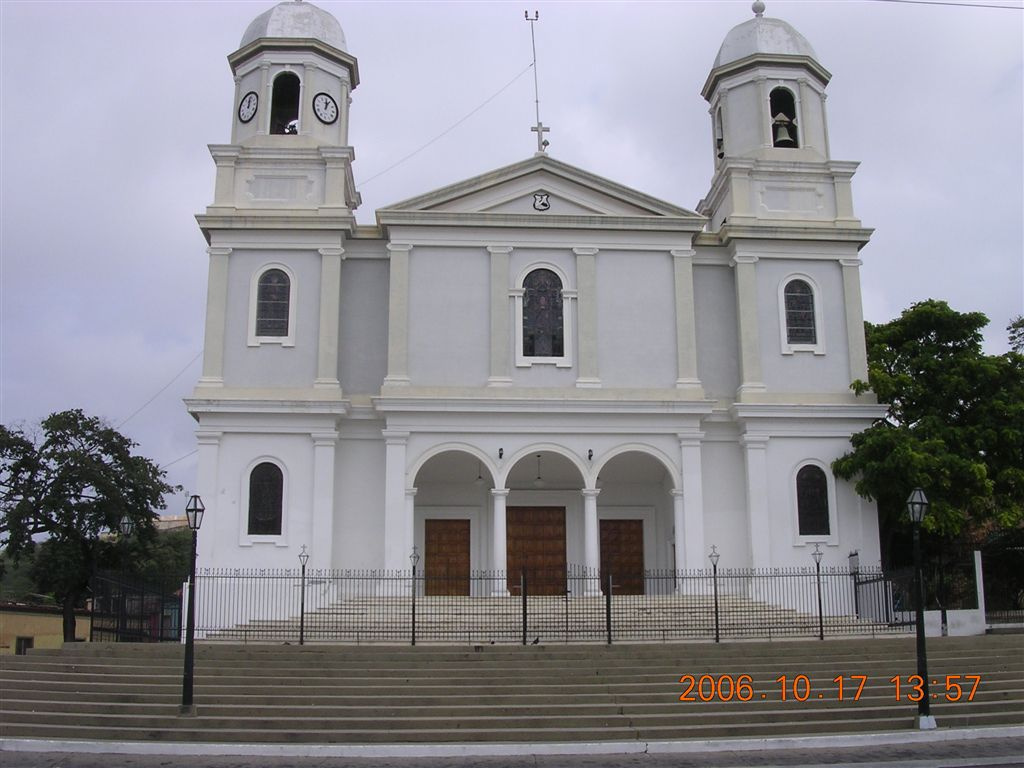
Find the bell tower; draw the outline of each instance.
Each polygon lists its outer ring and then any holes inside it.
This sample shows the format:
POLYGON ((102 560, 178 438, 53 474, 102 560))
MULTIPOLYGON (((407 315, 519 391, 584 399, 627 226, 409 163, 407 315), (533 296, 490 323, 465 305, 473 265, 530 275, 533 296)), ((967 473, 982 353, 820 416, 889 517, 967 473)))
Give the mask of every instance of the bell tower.
POLYGON ((820 64, 810 43, 787 22, 764 16, 765 4, 759 0, 752 5, 755 17, 733 28, 726 36, 701 93, 710 105, 715 171, 709 195, 699 204, 698 211, 709 217, 713 231, 725 225, 784 222, 797 219, 854 228, 861 226, 853 213, 849 182, 858 164, 831 160, 825 104, 831 74, 820 64))
POLYGON ((350 92, 359 84, 357 60, 347 52, 343 29, 332 15, 303 0, 286 0, 255 18, 245 31, 238 50, 228 56, 235 84, 230 145, 211 145, 210 149, 217 166, 215 197, 207 215, 229 214, 245 209, 260 211, 305 209, 319 214, 350 217, 360 201, 354 182, 351 165, 355 155, 348 142, 350 92))

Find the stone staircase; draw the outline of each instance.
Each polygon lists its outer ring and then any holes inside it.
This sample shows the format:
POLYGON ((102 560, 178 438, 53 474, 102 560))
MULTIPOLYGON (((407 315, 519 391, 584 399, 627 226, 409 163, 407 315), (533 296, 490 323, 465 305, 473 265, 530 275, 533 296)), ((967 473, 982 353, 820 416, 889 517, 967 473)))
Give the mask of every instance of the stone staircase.
MULTIPOLYGON (((715 639, 714 602, 709 595, 615 596, 608 616, 604 597, 566 597, 532 596, 527 598, 527 642, 555 643, 606 642, 609 618, 614 642, 702 640, 715 639)), ((522 598, 430 596, 417 598, 417 643, 473 644, 522 643, 522 598)), ((340 601, 305 613, 304 636, 306 642, 396 643, 410 641, 412 606, 409 597, 367 597, 340 601)), ((818 614, 805 613, 740 596, 726 595, 719 598, 719 633, 721 638, 770 639, 789 637, 817 637, 819 630, 818 614)), ((298 642, 301 622, 296 616, 278 619, 259 619, 201 634, 204 640, 235 642, 298 642)), ((843 615, 822 617, 825 635, 888 635, 912 632, 913 626, 843 615)))
MULTIPOLYGON (((199 644, 196 650, 196 716, 179 716, 182 669, 181 646, 74 644, 59 650, 0 657, 0 736, 6 738, 233 743, 389 743, 642 741, 865 733, 913 728, 917 705, 908 699, 907 677, 916 671, 914 637, 849 640, 564 646, 387 647, 199 644), (689 691, 680 676, 695 676, 688 702, 678 698, 689 691), (890 679, 901 677, 900 701, 890 679), (867 676, 860 696, 855 675, 867 676), (839 700, 837 676, 843 676, 843 700, 839 700)), ((940 727, 1019 725, 1024 721, 1024 635, 929 639, 934 714, 940 727), (966 688, 960 702, 945 701, 946 676, 966 688), (973 701, 966 701, 971 684, 963 675, 981 676, 973 701)))

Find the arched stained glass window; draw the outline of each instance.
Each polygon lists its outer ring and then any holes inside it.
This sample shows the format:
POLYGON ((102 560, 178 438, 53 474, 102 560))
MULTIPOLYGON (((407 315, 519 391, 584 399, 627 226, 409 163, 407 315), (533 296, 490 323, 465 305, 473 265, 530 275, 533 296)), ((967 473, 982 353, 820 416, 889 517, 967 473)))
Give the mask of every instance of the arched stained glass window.
POLYGON ((830 532, 827 477, 820 467, 813 465, 805 465, 797 472, 796 480, 799 536, 829 536, 830 532))
POLYGON ((564 353, 564 330, 562 284, 558 276, 551 270, 541 268, 530 272, 523 281, 523 356, 528 357, 562 357, 564 353))
POLYGON ((286 273, 279 269, 269 269, 260 276, 257 290, 256 337, 288 336, 290 291, 290 280, 286 273))
POLYGON ((787 283, 784 292, 786 333, 787 343, 792 344, 817 344, 817 331, 815 321, 814 294, 810 285, 805 280, 795 279, 787 283))
POLYGON ((248 535, 280 535, 282 526, 283 474, 278 466, 270 462, 261 462, 250 473, 249 488, 248 535))

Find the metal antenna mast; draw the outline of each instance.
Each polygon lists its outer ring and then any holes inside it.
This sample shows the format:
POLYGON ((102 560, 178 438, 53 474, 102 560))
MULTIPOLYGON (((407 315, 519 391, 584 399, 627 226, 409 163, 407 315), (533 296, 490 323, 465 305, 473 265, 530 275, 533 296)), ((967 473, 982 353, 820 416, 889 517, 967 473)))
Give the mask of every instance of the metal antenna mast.
POLYGON ((535 87, 535 98, 536 118, 537 122, 535 126, 531 128, 531 131, 537 133, 537 154, 545 154, 549 141, 544 138, 544 134, 550 131, 549 127, 544 126, 540 119, 539 108, 539 94, 536 50, 534 28, 535 22, 539 21, 539 12, 535 10, 532 19, 528 11, 524 11, 524 17, 530 23, 535 87))

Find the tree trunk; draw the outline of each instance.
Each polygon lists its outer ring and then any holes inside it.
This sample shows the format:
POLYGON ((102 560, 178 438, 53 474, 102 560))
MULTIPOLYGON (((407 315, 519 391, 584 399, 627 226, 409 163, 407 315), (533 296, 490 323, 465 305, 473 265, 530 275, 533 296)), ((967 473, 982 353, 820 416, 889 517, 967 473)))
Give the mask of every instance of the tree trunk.
POLYGON ((75 607, 77 599, 77 595, 68 595, 64 597, 63 606, 63 638, 65 642, 74 642, 76 639, 76 622, 75 607))

